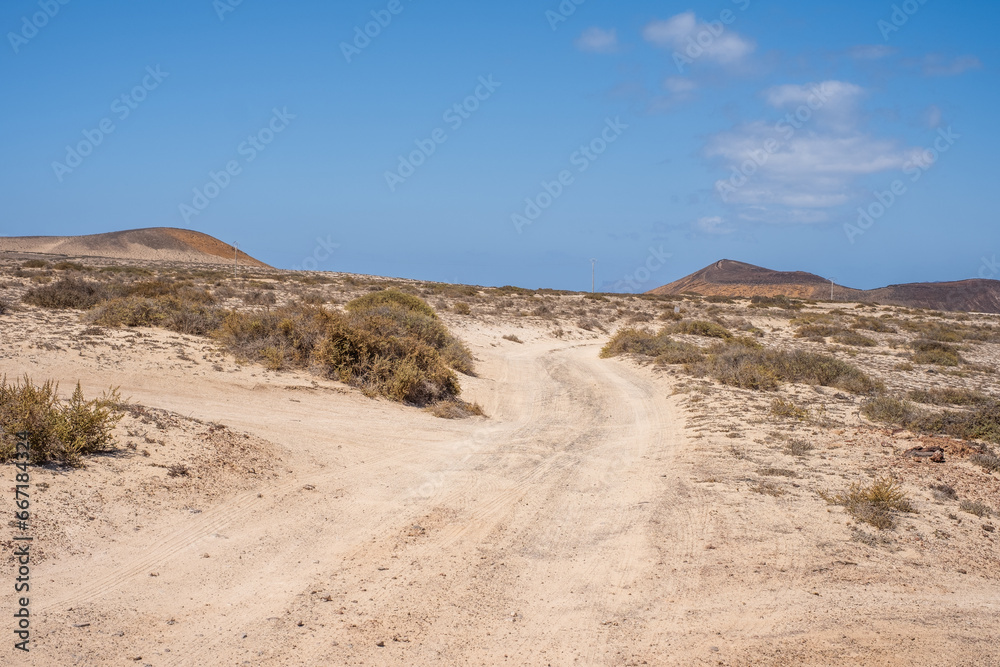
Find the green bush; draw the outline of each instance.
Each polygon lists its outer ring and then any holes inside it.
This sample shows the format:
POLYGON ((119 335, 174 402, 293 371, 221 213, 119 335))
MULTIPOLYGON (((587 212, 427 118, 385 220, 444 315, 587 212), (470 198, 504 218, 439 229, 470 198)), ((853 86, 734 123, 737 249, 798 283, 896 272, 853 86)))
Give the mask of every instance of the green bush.
POLYGON ((53 461, 71 465, 79 465, 80 457, 109 449, 113 441, 113 429, 124 415, 120 407, 121 400, 117 390, 111 389, 100 398, 89 401, 85 399, 79 383, 70 399, 63 401, 58 398, 58 386, 50 381, 38 386, 26 376, 16 384, 8 384, 6 376, 0 380, 0 461, 12 460, 16 455, 17 434, 26 433, 31 447, 31 463, 45 463, 53 461))

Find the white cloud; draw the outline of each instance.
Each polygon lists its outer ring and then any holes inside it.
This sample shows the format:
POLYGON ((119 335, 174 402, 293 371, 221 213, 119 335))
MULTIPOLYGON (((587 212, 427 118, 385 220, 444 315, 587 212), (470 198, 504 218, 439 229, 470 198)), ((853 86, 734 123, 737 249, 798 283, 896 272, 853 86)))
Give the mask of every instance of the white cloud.
POLYGON ((716 191, 725 202, 738 208, 741 219, 777 222, 818 222, 827 218, 830 209, 851 203, 858 193, 860 180, 867 176, 898 169, 919 160, 919 150, 902 147, 896 141, 871 136, 861 130, 857 103, 865 91, 847 82, 829 81, 821 84, 776 86, 763 92, 764 99, 774 108, 794 110, 778 122, 754 121, 711 136, 705 146, 704 155, 725 168, 726 178, 716 182, 716 191), (808 113, 794 115, 803 109, 808 113))
POLYGON ((719 21, 709 23, 699 20, 693 11, 688 11, 664 20, 655 20, 646 25, 642 32, 644 40, 657 47, 672 50, 693 61, 703 58, 719 64, 730 65, 739 63, 756 49, 755 44, 732 31, 719 21))
POLYGON ((842 81, 830 80, 825 82, 800 85, 783 85, 775 86, 764 91, 764 99, 768 104, 777 109, 788 111, 800 120, 807 118, 806 122, 811 121, 817 125, 844 130, 857 124, 857 106, 864 92, 859 86, 842 81))
POLYGON ((949 59, 939 54, 929 54, 923 58, 921 65, 922 72, 926 76, 956 76, 973 69, 978 69, 982 67, 981 61, 976 56, 962 56, 949 59))
POLYGON ((576 40, 575 44, 578 49, 585 52, 606 54, 615 52, 618 47, 618 41, 616 29, 605 30, 598 27, 587 28, 576 40))
POLYGON ((727 234, 733 232, 733 229, 724 226, 724 219, 719 216, 713 216, 709 217, 701 217, 694 223, 694 227, 702 232, 710 234, 727 234))

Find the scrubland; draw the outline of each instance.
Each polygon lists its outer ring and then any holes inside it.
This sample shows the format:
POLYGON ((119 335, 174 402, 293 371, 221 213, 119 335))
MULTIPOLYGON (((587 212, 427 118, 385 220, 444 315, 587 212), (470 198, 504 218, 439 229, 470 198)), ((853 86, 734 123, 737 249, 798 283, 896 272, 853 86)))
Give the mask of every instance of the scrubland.
POLYGON ((21 257, 0 261, 1 458, 9 458, 13 431, 36 433, 39 567, 47 581, 38 590, 39 664, 202 664, 206 654, 221 664, 881 664, 992 664, 1000 615, 1000 554, 995 527, 1000 506, 1000 317, 797 299, 593 294, 455 285, 354 275, 204 267, 21 257))

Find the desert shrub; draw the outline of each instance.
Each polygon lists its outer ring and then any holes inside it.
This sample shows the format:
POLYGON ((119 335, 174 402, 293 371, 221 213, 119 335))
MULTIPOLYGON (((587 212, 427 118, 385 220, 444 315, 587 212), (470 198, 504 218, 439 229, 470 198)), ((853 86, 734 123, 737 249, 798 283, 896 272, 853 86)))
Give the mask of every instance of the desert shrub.
POLYGON ((862 407, 862 414, 871 420, 901 426, 917 432, 949 436, 966 440, 982 440, 1000 444, 1000 403, 995 402, 967 411, 946 411, 935 413, 919 411, 909 401, 884 394, 869 401, 862 407))
POLYGON ((775 497, 779 497, 785 495, 785 491, 771 482, 764 481, 757 484, 756 486, 750 487, 750 491, 764 495, 770 495, 775 497))
POLYGON ((1000 472, 1000 458, 991 452, 985 452, 977 454, 971 456, 969 460, 974 464, 979 466, 991 472, 1000 472))
POLYGON ((914 407, 910 402, 891 395, 880 395, 865 402, 861 410, 861 414, 872 421, 901 425, 909 424, 916 415, 914 407))
POLYGON ((979 501, 962 500, 958 508, 963 511, 979 517, 988 517, 992 515, 992 509, 987 505, 979 501))
POLYGON ((46 261, 38 259, 34 259, 32 260, 28 260, 22 263, 21 268, 26 269, 40 269, 49 268, 50 264, 46 261))
POLYGON ((704 353, 701 348, 684 342, 669 340, 659 350, 654 362, 659 366, 667 365, 690 364, 704 360, 704 353))
POLYGON ((508 334, 510 335, 505 335, 501 337, 504 339, 512 342, 519 343, 523 343, 523 341, 517 336, 513 334, 508 334))
POLYGON ((485 416, 483 409, 478 403, 468 403, 463 401, 451 400, 445 400, 432 405, 426 409, 437 418, 452 419, 460 419, 473 416, 485 416))
POLYGON ((228 349, 241 358, 263 362, 274 370, 286 367, 315 367, 327 376, 357 387, 369 395, 381 395, 398 401, 420 405, 458 398, 460 388, 454 371, 472 374, 473 358, 467 348, 450 334, 434 312, 422 299, 393 290, 384 290, 365 295, 347 304, 347 313, 330 312, 322 308, 287 307, 268 312, 227 312, 214 336, 228 349))
POLYGON ((782 381, 834 387, 857 394, 871 393, 880 390, 883 385, 852 365, 827 355, 798 351, 790 351, 764 348, 750 338, 737 338, 729 343, 713 348, 706 363, 691 368, 698 374, 711 375, 724 384, 754 390, 772 390, 777 388, 782 381))
POLYGON ((791 478, 799 476, 795 471, 787 469, 775 467, 766 467, 756 470, 757 474, 764 476, 776 476, 789 477, 791 478))
POLYGON ((330 319, 338 316, 319 309, 297 309, 289 307, 266 312, 261 311, 245 312, 229 311, 222 314, 219 326, 211 333, 228 351, 243 360, 264 362, 268 367, 277 370, 284 367, 308 367, 318 346, 323 340, 330 319))
POLYGON ((930 487, 935 498, 939 500, 958 500, 958 493, 952 486, 945 484, 932 484, 930 487))
POLYGON ((802 439, 792 439, 787 442, 783 449, 784 453, 792 456, 801 457, 805 456, 814 449, 814 445, 802 439))
POLYGON ((48 309, 90 309, 106 298, 108 289, 100 283, 65 278, 53 283, 30 289, 24 296, 22 300, 26 303, 48 309))
POLYGON ((946 325, 936 322, 929 322, 919 319, 917 320, 905 320, 901 321, 900 326, 908 331, 920 334, 923 339, 930 341, 934 341, 948 343, 956 343, 964 340, 964 327, 956 323, 946 325))
POLYGON ((667 321, 681 321, 683 318, 683 314, 672 309, 670 310, 665 310, 659 315, 657 319, 667 321))
POLYGON ((135 266, 108 266, 100 268, 99 271, 103 273, 116 274, 122 274, 134 276, 150 276, 155 275, 151 270, 135 266))
POLYGON ((770 409, 771 414, 778 417, 800 420, 804 420, 808 418, 808 410, 795 405, 794 403, 780 399, 773 399, 770 409))
POLYGON ((129 296, 111 299, 100 304, 89 314, 88 319, 92 324, 109 327, 162 327, 182 334, 206 336, 216 330, 222 322, 222 314, 219 310, 191 301, 179 296, 163 296, 152 298, 129 296))
POLYGON ((78 271, 85 271, 89 269, 83 265, 73 262, 67 261, 63 261, 55 264, 52 268, 56 270, 63 271, 73 270, 78 271))
POLYGON ((403 310, 419 314, 436 319, 437 315, 431 307, 419 297, 401 292, 396 289, 390 289, 369 293, 350 302, 346 305, 348 312, 371 312, 386 308, 403 310))
POLYGON ((606 331, 604 327, 596 320, 592 318, 581 318, 577 323, 578 327, 586 331, 592 331, 596 329, 602 331, 606 331))
POLYGON ((878 345, 877 341, 861 334, 856 331, 845 331, 834 336, 834 340, 840 344, 858 347, 874 347, 878 345))
POLYGON ((445 364, 459 372, 471 376, 475 375, 474 366, 474 358, 471 352, 465 344, 456 338, 449 336, 449 339, 440 350, 441 357, 445 364))
POLYGON ((277 299, 274 293, 270 291, 258 290, 247 291, 242 296, 242 300, 246 305, 261 306, 271 306, 277 304, 277 299))
POLYGON ((643 311, 639 311, 632 314, 628 317, 627 322, 631 324, 640 323, 644 323, 649 322, 653 320, 653 316, 650 314, 643 311))
POLYGON ((786 295, 780 295, 776 296, 753 296, 751 299, 751 308, 766 308, 799 309, 804 308, 801 302, 791 300, 786 295))
POLYGON ((159 326, 165 319, 168 313, 161 300, 137 297, 125 297, 107 300, 90 313, 89 321, 97 325, 111 327, 150 327, 159 326))
POLYGON ((222 321, 222 315, 220 311, 202 306, 189 304, 185 302, 180 302, 174 307, 169 309, 162 321, 161 326, 175 332, 189 335, 206 336, 218 329, 222 321))
POLYGON ((800 326, 796 329, 795 336, 801 338, 823 338, 836 335, 843 333, 843 329, 835 325, 822 323, 816 323, 812 324, 805 324, 800 326))
POLYGON ((703 355, 699 347, 673 340, 670 336, 670 329, 664 328, 657 334, 644 329, 627 328, 618 331, 604 347, 601 352, 601 356, 605 358, 627 354, 656 358, 658 363, 664 364, 689 363, 702 359, 703 355))
POLYGON ((908 399, 919 403, 935 405, 978 406, 991 404, 995 399, 980 392, 972 390, 952 388, 934 388, 926 390, 914 390, 908 393, 908 399))
POLYGON ((855 321, 851 326, 852 329, 858 329, 871 331, 881 333, 895 333, 899 330, 896 327, 882 319, 868 316, 858 316, 855 321))
POLYGON ((732 333, 724 327, 714 322, 700 321, 685 321, 677 324, 672 329, 674 333, 694 335, 706 337, 720 338, 726 340, 733 338, 732 333))
POLYGON ((37 386, 26 376, 15 384, 8 384, 6 376, 0 380, 0 460, 12 460, 16 455, 17 433, 26 433, 31 449, 31 463, 56 462, 73 465, 78 464, 82 456, 106 450, 113 443, 113 430, 124 414, 120 406, 121 400, 117 390, 111 389, 100 398, 86 401, 79 383, 70 399, 63 401, 58 398, 58 385, 50 381, 37 386))
POLYGON ((913 362, 920 364, 932 364, 944 366, 957 366, 963 361, 957 349, 952 346, 942 342, 924 339, 912 341, 911 346, 914 350, 912 358, 913 362))
POLYGON ((946 411, 935 414, 922 414, 906 425, 912 430, 929 433, 947 435, 966 440, 981 440, 1000 444, 1000 404, 993 404, 966 412, 946 411))
POLYGON ((456 301, 451 309, 457 314, 464 315, 469 315, 471 312, 471 308, 470 304, 464 301, 456 301))
POLYGON ((877 479, 867 486, 857 483, 853 484, 847 492, 839 494, 833 498, 833 503, 842 505, 856 519, 881 530, 894 527, 895 523, 894 512, 902 512, 911 513, 915 511, 911 503, 897 481, 891 477, 885 476, 877 479))

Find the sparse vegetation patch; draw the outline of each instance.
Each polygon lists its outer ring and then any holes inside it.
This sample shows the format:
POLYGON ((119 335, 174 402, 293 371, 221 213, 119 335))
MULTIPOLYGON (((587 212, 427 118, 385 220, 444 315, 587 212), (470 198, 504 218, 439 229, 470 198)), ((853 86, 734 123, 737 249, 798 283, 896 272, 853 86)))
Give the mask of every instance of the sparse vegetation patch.
POLYGON ((79 383, 69 400, 61 400, 58 396, 58 385, 50 381, 37 386, 27 375, 11 385, 4 376, 0 381, 0 461, 12 460, 16 450, 16 433, 28 433, 33 463, 56 462, 69 465, 79 465, 82 456, 107 450, 113 442, 113 428, 124 416, 118 391, 112 388, 100 398, 86 401, 79 383))

